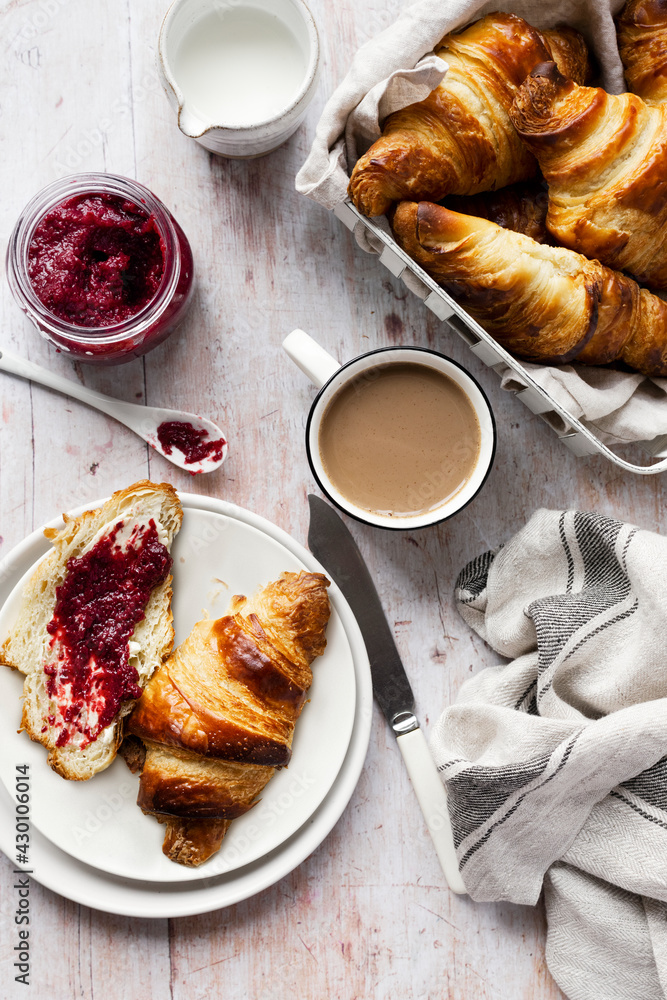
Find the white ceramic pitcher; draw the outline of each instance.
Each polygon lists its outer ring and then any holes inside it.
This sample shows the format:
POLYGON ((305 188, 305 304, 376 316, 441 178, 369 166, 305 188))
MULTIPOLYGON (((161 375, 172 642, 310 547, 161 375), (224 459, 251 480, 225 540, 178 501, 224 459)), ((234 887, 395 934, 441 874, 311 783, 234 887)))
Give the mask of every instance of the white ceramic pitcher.
POLYGON ((249 158, 264 155, 276 149, 292 135, 303 119, 316 89, 319 70, 319 39, 314 19, 303 0, 175 0, 165 16, 160 32, 157 56, 158 73, 168 98, 178 117, 179 128, 187 136, 194 139, 213 153, 230 158, 249 158), (206 120, 200 111, 189 104, 177 79, 177 52, 185 36, 200 19, 212 13, 240 12, 245 9, 265 13, 280 22, 294 37, 304 57, 305 72, 301 85, 289 104, 273 116, 264 120, 230 124, 220 120, 206 120))

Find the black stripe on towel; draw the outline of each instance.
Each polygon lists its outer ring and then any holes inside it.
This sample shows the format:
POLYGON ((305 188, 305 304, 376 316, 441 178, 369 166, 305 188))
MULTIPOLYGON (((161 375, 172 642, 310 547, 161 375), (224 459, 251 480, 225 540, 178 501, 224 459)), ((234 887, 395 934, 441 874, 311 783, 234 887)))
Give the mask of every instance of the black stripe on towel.
POLYGON ((494 831, 511 817, 530 794, 542 788, 550 781, 557 776, 566 764, 571 754, 579 734, 577 734, 572 739, 568 745, 561 761, 555 771, 545 779, 545 781, 531 789, 527 790, 514 804, 507 813, 492 825, 476 844, 472 845, 460 861, 458 866, 461 870, 471 857, 487 842, 494 831))

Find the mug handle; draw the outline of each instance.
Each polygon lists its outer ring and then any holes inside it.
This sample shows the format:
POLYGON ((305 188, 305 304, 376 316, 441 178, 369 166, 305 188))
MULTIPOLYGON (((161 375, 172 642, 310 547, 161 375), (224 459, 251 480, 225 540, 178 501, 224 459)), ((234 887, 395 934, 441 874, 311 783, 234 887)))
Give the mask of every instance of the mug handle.
POLYGON ((310 379, 319 389, 330 379, 341 366, 339 362, 329 354, 312 338, 302 330, 295 328, 283 341, 282 346, 288 356, 310 379))

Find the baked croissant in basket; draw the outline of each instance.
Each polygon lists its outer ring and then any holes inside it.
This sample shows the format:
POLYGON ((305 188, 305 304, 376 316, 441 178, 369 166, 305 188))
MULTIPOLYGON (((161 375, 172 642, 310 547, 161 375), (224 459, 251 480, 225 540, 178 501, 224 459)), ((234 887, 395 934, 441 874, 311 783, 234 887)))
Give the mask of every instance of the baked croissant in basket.
POLYGON ((311 663, 326 647, 325 631, 330 612, 327 589, 329 582, 321 573, 285 573, 249 601, 244 597, 233 597, 228 614, 220 619, 199 621, 191 633, 152 678, 129 720, 127 738, 121 751, 132 770, 142 769, 138 805, 168 825, 162 850, 172 860, 191 866, 199 865, 218 849, 231 820, 245 813, 276 770, 289 762, 294 728, 312 680, 311 663))
POLYGON ((506 230, 484 219, 462 215, 428 202, 416 203, 404 202, 398 205, 391 222, 399 244, 510 353, 534 362, 563 363, 575 360, 594 366, 619 361, 647 375, 667 375, 667 304, 631 279, 565 248, 542 245, 521 234, 506 230))
POLYGON ((536 69, 520 87, 510 114, 518 133, 536 156, 549 187, 548 227, 561 244, 615 268, 631 272, 636 279, 655 288, 667 288, 667 105, 648 105, 634 94, 610 95, 600 88, 582 87, 563 76, 552 62, 536 69))
POLYGON ((498 188, 536 175, 535 160, 518 138, 507 115, 517 88, 537 64, 554 58, 565 73, 583 82, 589 68, 585 42, 577 32, 569 28, 540 33, 515 14, 497 13, 484 17, 459 34, 447 34, 435 50, 450 66, 444 80, 425 100, 392 113, 385 121, 382 135, 353 168, 348 192, 356 207, 368 217, 385 213, 394 201, 411 198, 439 199, 450 193, 462 195, 498 188))
POLYGON ((625 73, 627 88, 648 103, 661 103, 667 101, 667 4, 662 0, 629 0, 616 20, 618 46, 625 73))
POLYGON ((556 241, 547 228, 546 223, 548 204, 548 191, 541 181, 514 184, 496 191, 480 193, 472 196, 448 196, 444 201, 444 205, 452 211, 487 219, 506 229, 522 233, 541 243, 548 243, 555 245, 556 241))

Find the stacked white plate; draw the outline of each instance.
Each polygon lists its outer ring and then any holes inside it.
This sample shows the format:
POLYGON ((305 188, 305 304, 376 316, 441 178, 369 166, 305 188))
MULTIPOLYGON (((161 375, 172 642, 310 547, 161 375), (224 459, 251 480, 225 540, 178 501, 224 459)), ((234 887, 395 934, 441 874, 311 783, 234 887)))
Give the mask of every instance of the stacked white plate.
MULTIPOLYGON (((170 862, 161 852, 164 828, 136 806, 138 779, 118 757, 110 767, 87 782, 67 782, 47 766, 45 749, 17 731, 20 722, 23 675, 0 667, 0 846, 12 862, 16 862, 16 782, 28 764, 31 790, 29 868, 35 880, 75 901, 113 913, 151 917, 182 916, 213 910, 243 900, 285 876, 319 846, 342 814, 357 784, 368 746, 372 716, 372 690, 368 658, 357 623, 337 586, 331 585, 332 616, 327 631, 327 650, 313 665, 314 680, 295 732, 291 762, 268 783, 258 803, 244 816, 233 822, 217 855, 196 870, 170 862)), ((172 547, 174 586, 173 610, 177 644, 182 641, 205 612, 214 618, 224 614, 232 594, 251 594, 285 571, 325 571, 309 552, 276 526, 249 511, 212 498, 180 494, 184 512, 183 526, 172 547)), ((0 563, 0 643, 13 625, 24 583, 50 547, 41 529, 29 536, 0 563)))

